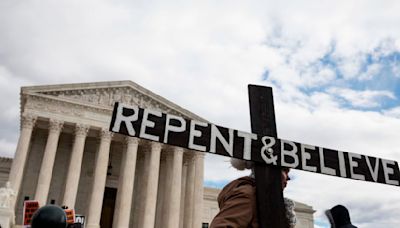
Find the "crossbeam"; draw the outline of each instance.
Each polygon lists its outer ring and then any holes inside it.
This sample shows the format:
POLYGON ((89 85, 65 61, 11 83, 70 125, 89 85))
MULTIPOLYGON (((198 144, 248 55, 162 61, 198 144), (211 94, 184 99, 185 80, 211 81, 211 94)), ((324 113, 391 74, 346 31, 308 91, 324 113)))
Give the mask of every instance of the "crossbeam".
POLYGON ((137 106, 128 105, 116 102, 114 107, 112 119, 110 125, 110 131, 126 135, 159 142, 202 152, 206 152, 245 160, 249 160, 270 165, 280 166, 333 176, 391 185, 400 186, 400 172, 398 162, 391 160, 343 151, 310 145, 265 135, 254 134, 228 128, 209 123, 196 121, 150 109, 144 109, 137 106))

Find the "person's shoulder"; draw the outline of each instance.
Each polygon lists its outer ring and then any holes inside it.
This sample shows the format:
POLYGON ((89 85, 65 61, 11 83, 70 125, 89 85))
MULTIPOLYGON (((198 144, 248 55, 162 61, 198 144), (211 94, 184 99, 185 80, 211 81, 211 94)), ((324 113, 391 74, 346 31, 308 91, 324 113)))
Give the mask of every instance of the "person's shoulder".
POLYGON ((219 195, 220 200, 226 199, 228 197, 235 195, 242 195, 245 197, 250 197, 255 196, 255 182, 254 178, 248 177, 241 177, 231 182, 224 187, 219 195))
POLYGON ((254 178, 246 176, 234 180, 227 184, 222 190, 222 192, 226 191, 230 191, 230 190, 242 187, 248 188, 249 186, 250 188, 255 187, 255 182, 254 178))
POLYGON ((242 185, 248 185, 255 186, 256 182, 255 184, 255 179, 253 177, 247 176, 243 176, 245 177, 242 177, 235 180, 242 185))
POLYGON ((238 192, 242 192, 244 194, 253 196, 254 194, 255 196, 255 182, 254 178, 248 177, 242 177, 238 179, 237 178, 238 183, 236 189, 238 192))

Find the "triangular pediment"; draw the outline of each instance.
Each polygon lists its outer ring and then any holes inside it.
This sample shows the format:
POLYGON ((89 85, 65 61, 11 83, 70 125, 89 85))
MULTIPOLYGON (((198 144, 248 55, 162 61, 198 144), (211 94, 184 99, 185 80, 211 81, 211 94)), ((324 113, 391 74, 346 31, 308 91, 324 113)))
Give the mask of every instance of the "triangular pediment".
POLYGON ((119 102, 133 105, 137 105, 143 108, 148 108, 158 110, 167 113, 181 116, 185 118, 205 121, 204 119, 164 98, 150 91, 131 81, 113 81, 111 82, 79 83, 75 84, 66 84, 25 87, 22 88, 22 94, 39 95, 46 96, 47 98, 51 98, 78 103, 84 105, 96 106, 100 108, 112 108, 115 102, 119 102))

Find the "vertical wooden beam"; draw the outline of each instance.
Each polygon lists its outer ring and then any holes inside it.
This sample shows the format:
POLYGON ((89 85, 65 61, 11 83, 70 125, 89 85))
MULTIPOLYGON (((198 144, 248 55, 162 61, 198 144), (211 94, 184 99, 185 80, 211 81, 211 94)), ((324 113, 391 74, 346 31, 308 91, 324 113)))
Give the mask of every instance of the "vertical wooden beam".
MULTIPOLYGON (((259 228, 289 228, 288 222, 285 216, 285 210, 281 179, 281 169, 278 167, 256 163, 254 168, 256 183, 256 192, 259 228)), ((277 137, 272 88, 254 85, 249 85, 248 88, 249 94, 250 112, 252 133, 277 137)))

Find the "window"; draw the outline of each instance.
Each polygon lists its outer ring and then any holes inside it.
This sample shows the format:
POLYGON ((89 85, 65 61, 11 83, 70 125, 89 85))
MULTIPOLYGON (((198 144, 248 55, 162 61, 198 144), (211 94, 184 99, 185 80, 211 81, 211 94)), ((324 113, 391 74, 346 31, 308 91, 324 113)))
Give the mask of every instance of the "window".
POLYGON ((209 226, 209 224, 207 223, 202 223, 202 228, 208 228, 209 226))

